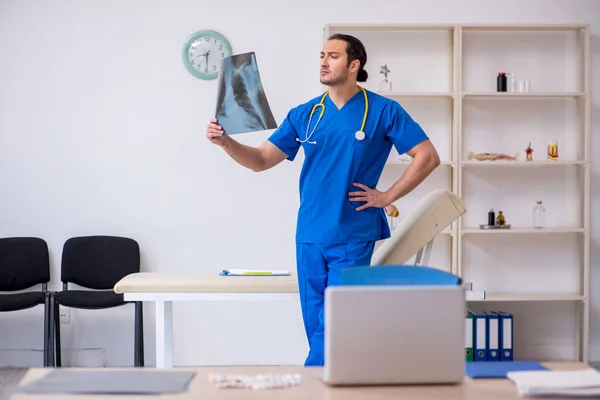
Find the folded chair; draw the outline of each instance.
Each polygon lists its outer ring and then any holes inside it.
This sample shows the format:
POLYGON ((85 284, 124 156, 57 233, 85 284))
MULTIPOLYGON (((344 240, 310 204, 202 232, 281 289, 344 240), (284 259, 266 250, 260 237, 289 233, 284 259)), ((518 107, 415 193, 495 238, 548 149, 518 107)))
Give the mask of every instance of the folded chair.
POLYGON ((49 254, 47 244, 43 239, 34 237, 12 237, 10 238, 0 238, 0 292, 18 292, 20 293, 0 294, 0 312, 6 312, 24 310, 40 305, 44 305, 43 342, 43 366, 50 366, 50 353, 51 349, 50 338, 50 331, 51 327, 50 320, 50 294, 47 289, 47 285, 50 280, 49 254), (25 290, 41 285, 41 290, 25 290))
MULTIPOLYGON (((85 236, 71 238, 66 241, 63 247, 61 267, 61 280, 63 284, 63 290, 53 294, 54 316, 54 335, 56 366, 61 366, 61 355, 59 306, 89 310, 106 309, 131 303, 123 301, 123 295, 115 293, 113 289, 116 283, 124 277, 130 274, 140 272, 140 251, 138 243, 130 238, 110 236, 85 236), (89 290, 73 290, 68 284, 74 284, 89 290)), ((135 310, 134 366, 144 366, 143 327, 142 302, 135 302, 135 310)))
POLYGON ((427 265, 435 237, 450 225, 467 211, 461 199, 453 193, 446 190, 436 189, 425 195, 417 205, 391 233, 391 237, 382 242, 373 255, 370 265, 378 265, 393 264, 397 265, 404 264, 416 254, 414 265, 427 265))

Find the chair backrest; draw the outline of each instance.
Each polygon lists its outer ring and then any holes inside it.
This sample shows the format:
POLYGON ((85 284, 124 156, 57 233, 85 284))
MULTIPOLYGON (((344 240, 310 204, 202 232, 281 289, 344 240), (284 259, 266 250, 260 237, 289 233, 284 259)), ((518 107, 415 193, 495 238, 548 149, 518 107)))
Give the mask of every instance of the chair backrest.
POLYGON ((27 289, 39 284, 47 284, 50 279, 49 253, 47 244, 43 239, 35 237, 12 237, 8 238, 0 238, 0 291, 17 291, 27 289))
POLYGON ((70 238, 64 243, 61 264, 61 282, 66 283, 73 283, 86 288, 102 290, 112 289, 117 282, 128 274, 140 272, 140 252, 138 243, 131 238, 96 235, 70 238))
POLYGON ((424 196, 417 205, 402 221, 391 234, 390 238, 386 239, 377 249, 372 258, 372 264, 404 264, 421 249, 422 249, 442 231, 449 226, 458 218, 465 213, 466 209, 461 199, 453 193, 446 190, 436 189, 424 196))
POLYGON ((451 273, 433 268, 421 266, 397 265, 379 265, 377 266, 353 267, 342 270, 340 285, 371 285, 375 286, 380 285, 461 285, 461 278, 451 273))

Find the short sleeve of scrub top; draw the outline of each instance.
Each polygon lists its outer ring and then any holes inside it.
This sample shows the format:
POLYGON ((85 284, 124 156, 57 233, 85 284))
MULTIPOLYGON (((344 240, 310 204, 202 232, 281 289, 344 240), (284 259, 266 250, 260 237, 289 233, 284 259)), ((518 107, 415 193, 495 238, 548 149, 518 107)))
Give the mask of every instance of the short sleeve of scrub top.
POLYGON ((399 103, 390 101, 386 116, 387 122, 387 128, 386 135, 392 142, 394 146, 400 155, 404 154, 423 141, 429 138, 422 128, 406 111, 399 103))
POLYGON ((272 143, 287 155, 290 162, 294 160, 301 145, 296 139, 299 137, 293 123, 297 118, 296 114, 298 113, 298 109, 292 109, 288 114, 282 123, 269 138, 268 140, 272 143))

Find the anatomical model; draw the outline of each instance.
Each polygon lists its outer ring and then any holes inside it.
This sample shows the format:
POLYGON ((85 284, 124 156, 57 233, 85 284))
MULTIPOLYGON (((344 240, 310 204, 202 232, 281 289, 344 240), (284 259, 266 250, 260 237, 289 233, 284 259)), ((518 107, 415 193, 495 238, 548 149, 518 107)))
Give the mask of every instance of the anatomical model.
POLYGON ((526 157, 527 161, 531 161, 533 160, 532 155, 533 151, 534 151, 531 147, 531 142, 529 142, 528 146, 525 151, 526 151, 526 157))
POLYGON ((467 159, 472 160, 472 159, 482 161, 492 161, 503 160, 514 161, 518 160, 518 154, 515 154, 515 156, 511 156, 503 153, 475 153, 471 151, 467 154, 467 159))

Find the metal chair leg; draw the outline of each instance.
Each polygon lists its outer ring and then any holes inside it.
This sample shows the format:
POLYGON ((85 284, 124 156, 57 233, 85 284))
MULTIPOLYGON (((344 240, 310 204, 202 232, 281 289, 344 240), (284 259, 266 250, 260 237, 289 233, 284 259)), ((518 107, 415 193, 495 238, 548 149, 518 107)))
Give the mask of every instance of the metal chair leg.
POLYGON ((44 318, 43 351, 43 366, 46 367, 50 366, 50 358, 49 353, 51 348, 50 339, 51 320, 50 319, 50 300, 51 294, 46 291, 44 301, 44 318))
POLYGON ((144 343, 143 330, 143 302, 135 302, 135 312, 134 347, 134 366, 139 367, 144 367, 144 343))
POLYGON ((60 327, 60 319, 59 306, 58 302, 54 301, 53 307, 54 313, 54 331, 55 339, 54 337, 55 361, 55 366, 60 368, 61 364, 61 350, 60 327))
POLYGON ((49 320, 48 331, 49 335, 48 340, 49 347, 48 348, 48 354, 49 362, 50 366, 55 366, 55 357, 54 350, 55 346, 54 344, 55 340, 54 335, 54 292, 50 292, 48 302, 49 316, 49 320))

